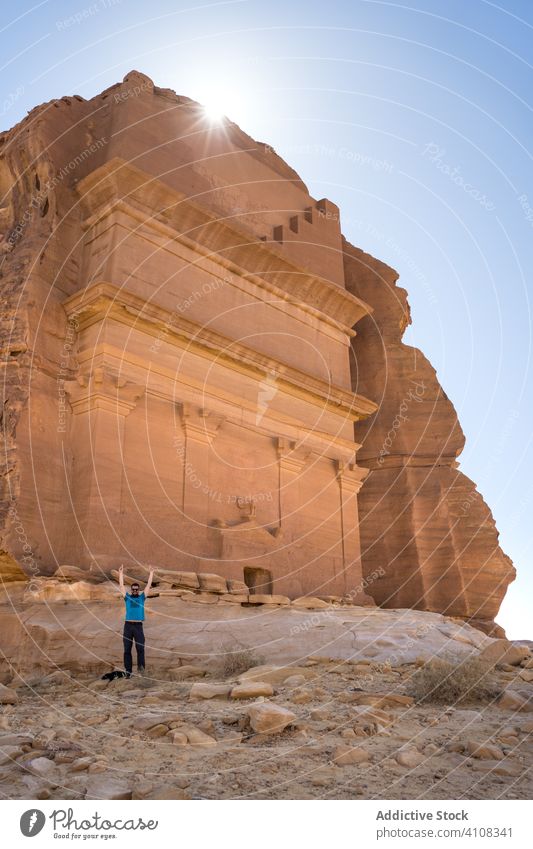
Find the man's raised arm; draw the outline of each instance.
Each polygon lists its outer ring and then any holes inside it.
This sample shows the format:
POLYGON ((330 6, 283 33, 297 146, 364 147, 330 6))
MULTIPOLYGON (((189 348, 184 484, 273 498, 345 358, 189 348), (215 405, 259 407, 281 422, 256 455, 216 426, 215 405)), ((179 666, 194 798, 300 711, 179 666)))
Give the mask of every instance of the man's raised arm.
POLYGON ((126 592, 124 585, 124 568, 122 564, 119 569, 119 588, 121 593, 125 598, 126 592))
POLYGON ((145 598, 147 597, 151 589, 154 572, 154 568, 151 568, 149 574, 148 581, 145 587, 144 592, 145 598))

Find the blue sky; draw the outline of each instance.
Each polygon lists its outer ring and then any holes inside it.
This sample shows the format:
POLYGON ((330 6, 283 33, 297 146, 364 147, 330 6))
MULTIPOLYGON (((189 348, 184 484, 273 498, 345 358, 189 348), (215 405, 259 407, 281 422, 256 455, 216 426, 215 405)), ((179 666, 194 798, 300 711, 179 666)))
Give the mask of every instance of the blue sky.
POLYGON ((533 500, 531 313, 530 297, 533 262, 533 167, 532 162, 533 4, 527 0, 441 2, 437 0, 321 2, 245 0, 215 3, 120 0, 19 3, 3 10, 0 129, 9 128, 36 104, 70 93, 91 97, 136 67, 161 85, 204 102, 214 101, 249 134, 272 145, 301 175, 316 198, 327 196, 341 206, 344 233, 351 241, 395 267, 409 293, 413 322, 404 340, 421 348, 436 368, 441 383, 457 409, 467 440, 460 468, 476 481, 496 517, 503 548, 515 562, 519 577, 510 589, 499 617, 511 638, 532 637, 529 606, 533 595, 531 555, 533 500))

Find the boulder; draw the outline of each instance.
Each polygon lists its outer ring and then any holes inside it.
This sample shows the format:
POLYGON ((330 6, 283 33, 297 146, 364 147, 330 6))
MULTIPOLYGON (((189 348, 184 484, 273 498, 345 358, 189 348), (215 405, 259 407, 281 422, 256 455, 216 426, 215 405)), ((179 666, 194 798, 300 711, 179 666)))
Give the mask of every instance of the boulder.
POLYGON ((316 597, 301 597, 294 599, 291 603, 291 607, 299 609, 326 609, 330 607, 329 603, 316 597))
POLYGON ((185 665, 183 666, 174 668, 169 670, 167 673, 168 678, 173 681, 179 682, 195 677, 201 677, 205 676, 207 670, 201 667, 190 665, 185 665))
POLYGON ((187 593, 182 595, 181 597, 184 601, 196 603, 201 604, 218 604, 220 597, 217 593, 202 592, 197 593, 187 593))
POLYGON ((290 676, 297 675, 301 676, 306 680, 316 677, 317 673, 310 668, 294 666, 283 666, 262 665, 253 667, 241 674, 238 678, 239 684, 251 680, 256 680, 273 684, 280 684, 287 680, 290 676))
POLYGON ((258 605, 269 604, 267 605, 289 606, 291 601, 288 597, 281 595, 259 594, 250 594, 248 598, 248 604, 258 605))
POLYGON ((218 698, 227 698, 231 689, 231 685, 227 684, 205 683, 196 683, 192 685, 189 695, 190 700, 196 700, 218 698))
POLYGON ((257 698, 263 696, 267 697, 274 695, 274 690, 272 684, 268 682, 256 681, 249 681, 237 685, 232 689, 230 695, 232 699, 242 699, 257 698))
POLYGON ((496 706, 502 709, 520 712, 533 712, 533 698, 526 696, 515 690, 504 690, 500 697, 496 702, 496 706))
POLYGON ((524 646, 518 646, 504 639, 500 639, 493 641, 479 652, 478 657, 492 666, 498 666, 502 664, 507 664, 512 666, 516 666, 520 665, 522 661, 527 659, 530 655, 529 649, 524 646))
POLYGON ((227 591, 226 579, 219 575, 208 573, 197 573, 200 589, 204 592, 225 594, 227 591))
POLYGON ((249 596, 249 589, 246 584, 242 581, 234 579, 227 579, 227 589, 228 593, 233 594, 249 596))
POLYGON ((197 573, 193 572, 173 571, 168 570, 157 570, 157 573, 162 579, 173 587, 177 588, 192 589, 198 589, 200 585, 197 573))
POLYGON ((288 726, 295 722, 296 718, 295 714, 289 710, 269 701, 265 701, 251 705, 248 710, 248 715, 252 729, 258 733, 281 733, 288 726))

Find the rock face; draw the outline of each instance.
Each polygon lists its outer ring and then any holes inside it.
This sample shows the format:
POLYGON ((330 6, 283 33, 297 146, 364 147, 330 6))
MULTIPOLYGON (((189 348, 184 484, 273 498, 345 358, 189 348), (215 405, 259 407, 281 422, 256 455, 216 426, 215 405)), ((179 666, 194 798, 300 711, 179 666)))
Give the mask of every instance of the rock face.
MULTIPOLYGON (((275 604, 304 596, 300 607, 319 608, 332 598, 349 598, 353 603, 441 611, 490 627, 514 569, 499 547, 492 517, 473 484, 455 469, 464 440, 452 407, 423 356, 402 344, 401 335, 409 317, 404 290, 395 287, 396 272, 342 241, 338 209, 330 200, 312 198, 298 175, 266 145, 253 141, 234 124, 211 125, 198 105, 134 72, 95 98, 66 97, 35 108, 18 126, 0 136, 0 292, 6 304, 0 334, 5 393, 0 510, 0 572, 3 580, 44 579, 66 562, 90 574, 83 598, 104 600, 106 591, 92 585, 124 562, 130 574, 147 561, 159 566, 163 592, 173 593, 173 572, 184 576, 205 604, 218 604, 220 594, 234 595, 234 605, 258 596, 275 604), (409 420, 387 445, 387 435, 407 396, 409 420)), ((41 582, 34 591, 48 596, 41 582)))
POLYGON ((366 589, 381 607, 408 607, 441 612, 463 618, 496 636, 493 620, 515 572, 511 562, 498 545, 498 533, 491 513, 473 482, 458 470, 457 460, 466 442, 453 406, 437 380, 435 371, 422 352, 401 342, 403 332, 411 321, 406 290, 396 285, 398 274, 390 267, 344 241, 344 258, 347 289, 373 306, 373 315, 362 318, 353 341, 353 389, 370 397, 380 405, 376 415, 356 425, 356 437, 362 445, 357 458, 370 471, 358 499, 363 568, 366 578, 383 569, 366 589))

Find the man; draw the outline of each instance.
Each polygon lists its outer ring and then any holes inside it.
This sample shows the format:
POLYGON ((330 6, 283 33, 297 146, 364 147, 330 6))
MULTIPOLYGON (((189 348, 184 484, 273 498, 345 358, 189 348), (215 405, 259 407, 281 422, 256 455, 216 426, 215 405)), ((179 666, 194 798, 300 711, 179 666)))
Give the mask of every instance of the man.
POLYGON ((154 570, 150 569, 148 581, 142 594, 138 582, 131 583, 131 593, 127 593, 124 584, 124 568, 121 564, 119 571, 119 588, 124 598, 126 607, 123 633, 124 655, 124 665, 127 679, 131 677, 132 671, 132 645, 134 640, 136 645, 138 672, 143 675, 145 669, 145 639, 143 630, 144 612, 144 605, 152 584, 154 570))

